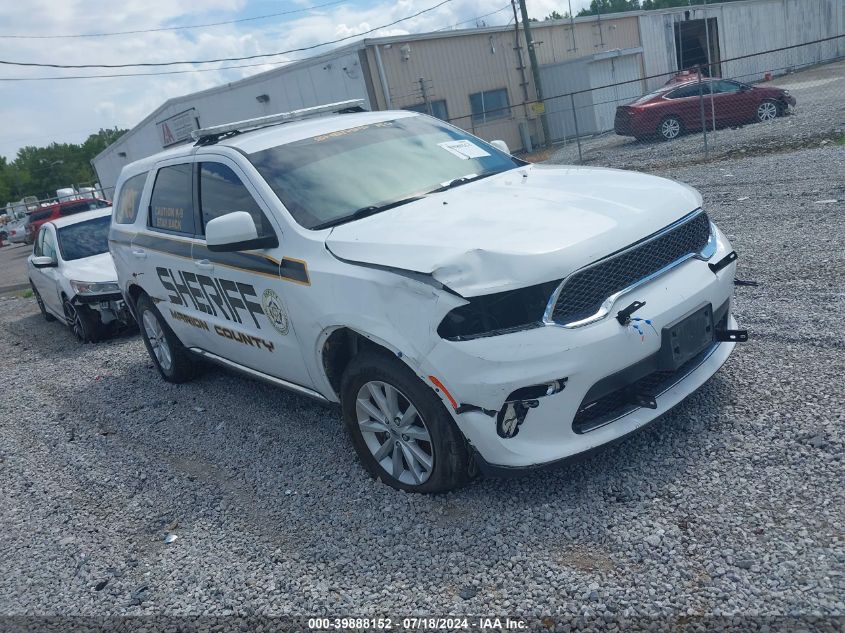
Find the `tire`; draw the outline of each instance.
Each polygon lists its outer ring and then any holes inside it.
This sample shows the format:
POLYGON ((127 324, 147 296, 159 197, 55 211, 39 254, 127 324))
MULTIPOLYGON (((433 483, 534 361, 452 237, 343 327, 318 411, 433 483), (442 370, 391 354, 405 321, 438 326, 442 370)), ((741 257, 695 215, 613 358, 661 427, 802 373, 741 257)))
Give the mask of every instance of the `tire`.
POLYGON ((444 492, 464 485, 469 479, 470 458, 464 438, 435 392, 418 378, 404 363, 386 353, 364 351, 352 360, 344 373, 341 384, 341 404, 344 421, 360 461, 369 474, 394 488, 410 492, 429 493, 444 492), (394 418, 384 423, 386 410, 394 418), (397 399, 392 404, 390 388, 397 399), (409 414, 412 406, 416 412, 409 414))
POLYGON ((39 293, 30 280, 30 285, 37 303, 42 316, 46 322, 52 322, 56 320, 56 317, 51 314, 47 311, 42 299, 39 293))
POLYGON ((668 141, 678 138, 683 132, 684 128, 680 119, 673 115, 664 118, 658 127, 657 132, 658 135, 661 140, 668 141))
POLYGON ((86 343, 95 343, 99 341, 101 337, 101 326, 98 315, 88 307, 83 305, 75 305, 68 299, 64 297, 63 304, 66 322, 79 342, 86 343))
POLYGON ((766 99, 760 103, 756 111, 756 120, 759 122, 765 122, 772 121, 776 118, 781 115, 781 106, 776 100, 770 99, 766 99))
POLYGON ((146 348, 158 371, 165 380, 172 383, 182 383, 190 380, 196 375, 196 363, 190 353, 182 344, 167 324, 153 303, 147 295, 141 295, 136 304, 139 327, 146 348))

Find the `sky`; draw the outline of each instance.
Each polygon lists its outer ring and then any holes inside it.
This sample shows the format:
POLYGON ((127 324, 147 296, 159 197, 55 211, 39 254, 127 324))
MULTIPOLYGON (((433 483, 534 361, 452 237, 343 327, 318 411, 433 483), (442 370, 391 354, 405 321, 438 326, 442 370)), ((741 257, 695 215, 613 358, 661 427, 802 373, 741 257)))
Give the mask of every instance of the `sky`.
MULTIPOLYGON (((8 0, 0 3, 0 61, 70 64, 110 64, 211 59, 269 53, 315 44, 365 32, 438 4, 441 0, 218 0, 120 0, 8 0), (169 28, 250 18, 289 11, 286 15, 217 26, 110 36, 38 39, 7 36, 55 36, 169 28)), ((198 91, 278 67, 273 64, 217 71, 222 64, 113 70, 40 68, 0 64, 0 79, 151 72, 165 70, 212 69, 208 71, 159 76, 29 81, 0 81, 0 154, 12 161, 20 147, 29 145, 42 146, 54 142, 80 142, 101 128, 131 128, 169 98, 198 91)), ((447 4, 418 17, 361 37, 387 36, 475 26, 476 18, 503 9, 482 19, 486 26, 512 23, 513 15, 507 0, 450 0, 447 4)), ((568 11, 570 0, 527 0, 529 16, 541 19, 553 11, 568 11)), ((301 59, 310 54, 298 53, 270 59, 279 62, 301 59)), ((589 0, 571 0, 573 12, 589 4, 589 0)), ((311 54, 327 52, 332 46, 316 48, 311 54)))

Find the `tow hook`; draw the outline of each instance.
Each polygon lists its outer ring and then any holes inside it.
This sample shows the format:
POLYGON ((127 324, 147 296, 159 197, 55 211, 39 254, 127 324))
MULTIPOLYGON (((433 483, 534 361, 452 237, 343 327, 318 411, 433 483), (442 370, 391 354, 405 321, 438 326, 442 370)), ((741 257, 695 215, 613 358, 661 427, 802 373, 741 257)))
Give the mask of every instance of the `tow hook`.
POLYGON ((508 439, 515 437, 519 431, 519 427, 524 421, 529 409, 535 408, 539 406, 539 401, 535 399, 530 400, 510 401, 505 403, 502 409, 497 413, 497 422, 496 427, 498 435, 503 438, 508 439))

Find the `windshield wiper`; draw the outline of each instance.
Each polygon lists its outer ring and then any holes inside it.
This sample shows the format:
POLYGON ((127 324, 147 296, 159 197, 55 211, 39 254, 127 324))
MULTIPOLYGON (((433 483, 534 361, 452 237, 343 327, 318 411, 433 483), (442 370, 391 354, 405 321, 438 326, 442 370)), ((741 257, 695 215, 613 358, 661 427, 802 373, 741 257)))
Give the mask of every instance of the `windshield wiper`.
POLYGON ((444 183, 439 187, 429 192, 432 193, 442 192, 458 186, 494 175, 501 172, 494 171, 492 172, 487 172, 480 174, 469 174, 465 176, 456 178, 444 183))
POLYGON ((420 199, 425 195, 417 195, 381 205, 372 205, 358 209, 349 214, 320 223, 311 227, 312 230, 319 230, 335 226, 373 215, 420 199))

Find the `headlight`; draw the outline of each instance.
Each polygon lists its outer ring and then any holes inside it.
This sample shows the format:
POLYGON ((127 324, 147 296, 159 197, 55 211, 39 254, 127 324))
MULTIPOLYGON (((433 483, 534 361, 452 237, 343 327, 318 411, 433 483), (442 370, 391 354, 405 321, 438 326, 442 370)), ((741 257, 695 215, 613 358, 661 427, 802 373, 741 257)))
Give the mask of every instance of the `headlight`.
POLYGON ((558 280, 516 290, 468 298, 468 303, 451 310, 439 324, 437 332, 444 339, 455 341, 467 340, 484 336, 492 336, 541 326, 544 312, 552 294, 560 282, 558 280))
POLYGON ((117 282, 90 282, 71 280, 70 283, 76 293, 82 295, 94 295, 121 292, 117 282))

